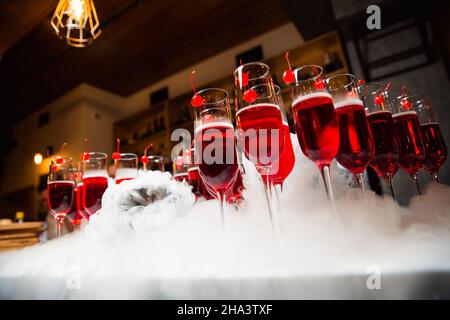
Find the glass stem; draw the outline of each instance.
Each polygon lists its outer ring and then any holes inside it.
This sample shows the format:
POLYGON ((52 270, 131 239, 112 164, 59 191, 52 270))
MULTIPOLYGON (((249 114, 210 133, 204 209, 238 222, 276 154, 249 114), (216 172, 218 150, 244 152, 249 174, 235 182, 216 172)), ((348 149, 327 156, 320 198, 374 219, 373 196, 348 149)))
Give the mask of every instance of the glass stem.
POLYGON ((324 185, 329 201, 334 202, 334 198, 332 190, 330 173, 330 169, 329 165, 326 165, 321 168, 320 169, 324 184, 324 185))
POLYGON ((438 175, 438 171, 434 171, 436 172, 433 172, 431 176, 432 176, 434 182, 439 183, 438 175))
POLYGON ((60 218, 55 218, 56 226, 56 238, 60 238, 62 235, 63 217, 62 219, 60 218))
POLYGON ((393 186, 393 181, 391 180, 393 180, 391 176, 389 175, 388 174, 386 181, 387 179, 387 184, 388 184, 391 195, 393 197, 394 201, 397 201, 393 186))
POLYGON ((355 179, 359 187, 363 192, 364 194, 366 191, 364 177, 364 172, 360 173, 354 174, 355 179))
MULTIPOLYGON (((275 226, 274 222, 273 211, 271 203, 270 188, 271 184, 269 178, 269 172, 265 172, 266 174, 262 176, 266 179, 265 183, 263 183, 264 187, 265 199, 266 199, 267 209, 270 219, 273 230, 275 231, 275 226)), ((269 171, 270 168, 267 169, 263 168, 263 170, 265 170, 269 171)))
POLYGON ((219 192, 217 192, 217 198, 219 206, 220 214, 220 218, 222 227, 224 228, 225 226, 224 206, 224 195, 219 192))
POLYGON ((274 192, 276 200, 278 210, 279 212, 282 208, 281 207, 281 192, 282 184, 274 184, 273 187, 274 192))
POLYGON ((417 172, 415 173, 410 175, 413 181, 414 187, 415 185, 415 190, 417 195, 421 195, 421 191, 419 181, 418 174, 417 172))

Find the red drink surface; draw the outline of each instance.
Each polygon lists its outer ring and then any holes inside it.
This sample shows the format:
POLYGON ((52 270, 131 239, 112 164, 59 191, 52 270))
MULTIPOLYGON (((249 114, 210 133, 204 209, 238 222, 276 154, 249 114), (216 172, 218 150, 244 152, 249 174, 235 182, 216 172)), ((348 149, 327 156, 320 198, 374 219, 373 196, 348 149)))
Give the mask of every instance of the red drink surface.
POLYGON ((91 177, 87 177, 83 178, 83 192, 82 199, 83 207, 89 215, 95 214, 101 207, 101 203, 102 197, 104 193, 108 186, 108 181, 107 177, 97 176, 97 177, 93 176, 91 177))
POLYGON ((244 152, 247 158, 254 163, 257 167, 266 166, 270 166, 273 162, 277 161, 283 149, 284 140, 282 134, 283 126, 281 114, 279 107, 273 104, 255 104, 238 110, 236 114, 237 125, 242 130, 249 133, 248 138, 244 138, 244 152), (248 130, 254 129, 256 133, 252 135, 248 130), (271 129, 275 129, 274 133, 271 129))
POLYGON ((314 161, 320 169, 325 165, 329 165, 338 152, 340 139, 339 138, 339 128, 331 96, 326 93, 313 93, 297 98, 293 103, 293 112, 297 135, 302 151, 310 160, 314 161))
POLYGON ((74 191, 74 182, 68 181, 53 181, 48 183, 48 207, 52 215, 56 218, 63 218, 71 209, 73 201, 74 191))
POLYGON ((119 179, 115 179, 115 183, 118 184, 119 184, 124 181, 129 180, 135 179, 133 178, 121 178, 119 179))
POLYGON ((386 177, 393 177, 398 167, 399 150, 391 112, 385 111, 379 111, 367 115, 375 146, 375 153, 374 158, 369 165, 377 172, 379 176, 386 177))
POLYGON ((196 161, 198 164, 200 175, 204 181, 217 192, 224 194, 236 178, 238 167, 236 153, 236 144, 233 127, 230 123, 225 122, 221 123, 216 122, 201 126, 197 129, 195 134, 196 154, 196 161), (215 159, 207 159, 210 154, 215 159), (220 153, 216 156, 216 151, 220 153))
MULTIPOLYGON (((270 173, 268 177, 272 184, 278 184, 282 185, 284 181, 288 176, 292 170, 294 166, 295 162, 295 157, 294 153, 288 124, 284 123, 283 127, 284 147, 279 159, 274 163, 272 165, 270 173)), ((262 176, 264 182, 268 181, 266 175, 262 176)))
POLYGON ((408 112, 403 112, 393 115, 394 126, 399 146, 399 164, 404 170, 410 174, 414 174, 422 167, 425 156, 425 148, 422 141, 421 129, 416 112, 412 111, 406 111, 408 112))
POLYGON ((186 172, 187 173, 176 174, 174 175, 174 179, 177 181, 181 182, 184 181, 188 181, 189 177, 188 173, 186 172))
POLYGON ((440 129, 439 123, 435 122, 431 123, 422 124, 421 126, 423 142, 425 147, 426 153, 424 163, 424 167, 430 174, 437 173, 442 165, 445 161, 447 157, 447 150, 445 142, 442 133, 440 129))
POLYGON ((358 99, 348 99, 348 100, 335 104, 336 110, 336 114, 338 119, 340 134, 340 146, 336 158, 340 165, 355 174, 362 173, 372 159, 374 154, 374 146, 373 139, 362 102, 358 99))

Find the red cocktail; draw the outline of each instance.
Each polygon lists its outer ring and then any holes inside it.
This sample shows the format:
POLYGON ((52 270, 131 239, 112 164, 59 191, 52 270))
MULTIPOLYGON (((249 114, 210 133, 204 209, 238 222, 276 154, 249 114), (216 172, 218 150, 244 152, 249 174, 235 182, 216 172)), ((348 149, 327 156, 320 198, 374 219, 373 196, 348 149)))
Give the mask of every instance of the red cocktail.
POLYGON ((340 134, 340 147, 336 159, 340 165, 356 175, 363 173, 369 163, 372 159, 374 154, 374 144, 372 135, 365 112, 362 101, 358 99, 347 99, 335 104, 336 112, 338 119, 340 134))
POLYGON ((421 125, 423 141, 425 146, 426 154, 424 161, 424 168, 433 176, 436 181, 437 179, 437 174, 440 168, 445 161, 447 157, 447 150, 444 139, 442 133, 440 129, 439 123, 434 122, 421 125))

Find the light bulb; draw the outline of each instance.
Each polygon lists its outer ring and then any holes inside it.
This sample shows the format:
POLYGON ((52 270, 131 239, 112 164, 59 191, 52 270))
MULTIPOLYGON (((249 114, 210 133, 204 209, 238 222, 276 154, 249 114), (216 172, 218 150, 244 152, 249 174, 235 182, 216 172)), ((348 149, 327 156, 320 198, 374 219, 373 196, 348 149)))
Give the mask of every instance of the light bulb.
POLYGON ((40 165, 42 163, 43 159, 43 158, 42 154, 38 152, 39 153, 35 153, 34 158, 34 162, 36 165, 40 165))
POLYGON ((85 11, 83 1, 81 0, 71 0, 70 3, 70 8, 72 12, 73 16, 73 17, 76 21, 80 21, 81 17, 83 16, 85 11))

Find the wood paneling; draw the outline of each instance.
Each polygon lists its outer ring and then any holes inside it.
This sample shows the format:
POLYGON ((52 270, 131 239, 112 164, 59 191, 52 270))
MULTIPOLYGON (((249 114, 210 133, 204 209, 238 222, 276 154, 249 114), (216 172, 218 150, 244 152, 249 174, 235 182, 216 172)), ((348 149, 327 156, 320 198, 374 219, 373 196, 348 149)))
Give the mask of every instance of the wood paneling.
POLYGON ((3 55, 7 49, 14 45, 15 43, 49 15, 52 10, 54 10, 58 0, 4 0, 0 2, 0 55, 3 55))

